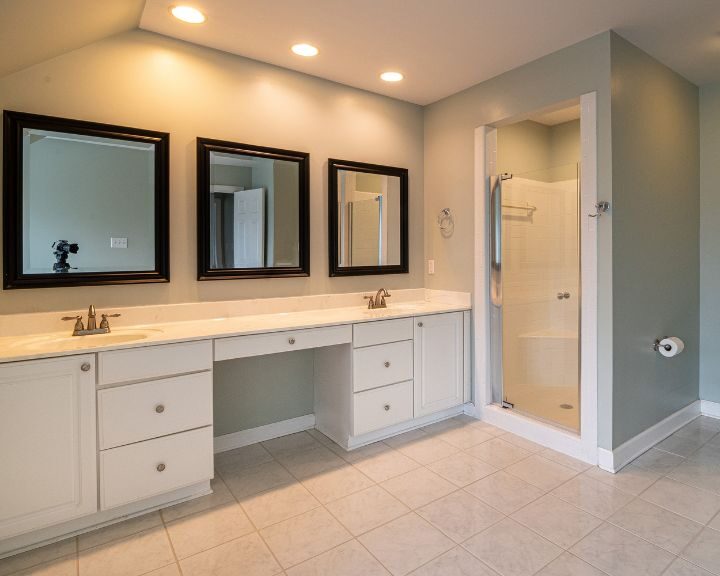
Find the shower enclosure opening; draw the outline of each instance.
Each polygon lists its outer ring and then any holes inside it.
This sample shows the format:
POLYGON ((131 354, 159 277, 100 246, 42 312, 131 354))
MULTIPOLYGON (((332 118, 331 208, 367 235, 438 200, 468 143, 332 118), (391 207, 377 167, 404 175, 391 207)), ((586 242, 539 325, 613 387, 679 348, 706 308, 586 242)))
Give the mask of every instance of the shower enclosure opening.
POLYGON ((579 106, 497 128, 497 174, 490 179, 491 258, 490 299, 491 331, 490 336, 493 401, 509 409, 575 433, 580 433, 580 323, 581 297, 579 208, 580 204, 580 135, 579 106))

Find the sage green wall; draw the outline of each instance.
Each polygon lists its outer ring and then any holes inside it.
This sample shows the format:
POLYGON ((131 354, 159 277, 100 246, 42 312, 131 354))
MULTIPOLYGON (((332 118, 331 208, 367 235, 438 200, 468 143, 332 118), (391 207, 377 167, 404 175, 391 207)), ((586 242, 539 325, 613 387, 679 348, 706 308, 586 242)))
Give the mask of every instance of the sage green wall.
POLYGON ((613 283, 613 447, 618 446, 698 398, 699 300, 699 145, 698 88, 627 41, 613 33, 611 40, 612 96, 612 133, 613 237, 612 241, 613 283), (687 343, 684 354, 672 359, 665 359, 650 348, 654 339, 665 335, 677 335, 687 343))
MULTIPOLYGON (((453 95, 425 108, 425 170, 426 258, 435 258, 436 274, 425 278, 427 288, 472 291, 474 279, 474 201, 486 202, 485 198, 474 198, 474 129, 592 92, 597 92, 598 136, 598 193, 600 198, 612 201, 612 181, 610 115, 610 32, 605 32, 453 95), (443 207, 451 207, 455 216, 454 234, 448 238, 443 238, 433 220, 443 207)), ((606 218, 599 230, 599 316, 598 321, 599 445, 608 449, 612 443, 612 271, 610 258, 612 247, 612 218, 606 218)))
POLYGON ((214 410, 214 434, 218 436, 314 413, 314 354, 312 350, 307 350, 216 362, 214 366, 213 386, 214 410))
POLYGON ((703 86, 700 91, 700 187, 701 191, 700 232, 700 339, 700 398, 720 403, 720 299, 718 295, 720 291, 720 97, 720 82, 709 86, 703 86))

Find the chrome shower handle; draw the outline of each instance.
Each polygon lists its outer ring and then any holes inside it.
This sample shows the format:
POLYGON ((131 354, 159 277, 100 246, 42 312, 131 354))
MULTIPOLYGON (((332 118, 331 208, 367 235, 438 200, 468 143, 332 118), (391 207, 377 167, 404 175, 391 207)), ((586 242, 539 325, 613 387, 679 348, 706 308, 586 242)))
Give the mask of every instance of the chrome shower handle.
POLYGON ((595 204, 597 211, 595 214, 588 214, 588 217, 593 218, 598 218, 609 211, 610 207, 609 202, 605 201, 600 201, 595 204))

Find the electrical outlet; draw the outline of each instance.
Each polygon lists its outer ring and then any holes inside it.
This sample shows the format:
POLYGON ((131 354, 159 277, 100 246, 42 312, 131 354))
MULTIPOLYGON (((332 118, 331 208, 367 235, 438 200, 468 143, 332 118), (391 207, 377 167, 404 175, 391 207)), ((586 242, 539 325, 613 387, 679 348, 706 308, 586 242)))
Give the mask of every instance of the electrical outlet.
POLYGON ((430 259, 429 261, 428 259, 428 274, 430 275, 434 275, 435 273, 435 263, 434 259, 430 259))
POLYGON ((128 239, 126 238, 117 238, 111 237, 110 242, 110 248, 126 249, 128 246, 128 239))

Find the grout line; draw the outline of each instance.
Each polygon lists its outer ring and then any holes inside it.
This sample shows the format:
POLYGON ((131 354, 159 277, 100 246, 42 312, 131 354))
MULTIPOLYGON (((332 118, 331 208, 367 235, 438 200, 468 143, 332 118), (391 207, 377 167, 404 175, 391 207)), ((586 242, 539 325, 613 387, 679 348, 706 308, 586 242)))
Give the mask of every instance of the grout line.
POLYGON ((175 559, 175 563, 181 576, 183 574, 179 559, 173 543, 168 530, 167 525, 163 516, 159 511, 161 523, 167 540, 170 546, 171 551, 175 559))

